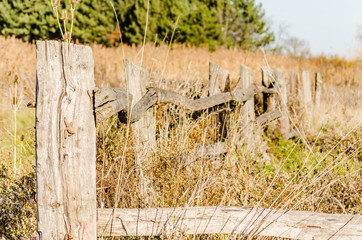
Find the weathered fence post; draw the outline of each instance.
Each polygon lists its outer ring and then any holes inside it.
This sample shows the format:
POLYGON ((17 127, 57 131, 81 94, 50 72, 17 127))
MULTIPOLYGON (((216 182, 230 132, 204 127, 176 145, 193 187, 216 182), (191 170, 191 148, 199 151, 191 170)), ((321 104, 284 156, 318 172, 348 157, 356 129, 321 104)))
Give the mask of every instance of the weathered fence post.
POLYGON ((299 73, 293 70, 290 70, 290 74, 289 91, 289 102, 291 106, 291 107, 294 111, 296 107, 299 106, 300 100, 300 87, 301 83, 300 81, 300 77, 299 73))
MULTIPOLYGON (((136 151, 135 155, 136 167, 141 180, 140 192, 142 196, 150 191, 150 179, 146 176, 145 172, 150 159, 149 159, 152 155, 152 150, 156 145, 156 127, 154 113, 152 108, 148 109, 140 120, 132 124, 132 133, 135 140, 136 151)), ((146 94, 148 85, 148 78, 147 71, 141 67, 131 62, 130 60, 126 59, 124 62, 125 68, 127 87, 128 92, 133 96, 131 107, 132 107, 146 94)), ((144 200, 148 202, 148 197, 145 197, 144 200)), ((132 114, 132 110, 129 110, 130 114, 132 114)))
MULTIPOLYGON (((273 116, 276 111, 276 94, 263 93, 263 115, 266 116, 273 116)), ((261 66, 262 78, 262 85, 267 88, 274 88, 275 82, 275 80, 272 71, 265 66, 261 66)), ((277 127, 276 126, 275 122, 269 122, 268 124, 268 128, 272 130, 273 130, 277 127)))
MULTIPOLYGON (((262 66, 261 68, 262 74, 262 85, 267 88, 273 88, 275 80, 272 74, 271 70, 269 70, 266 66, 262 66)), ((264 112, 269 112, 274 111, 276 103, 275 96, 273 93, 272 95, 268 93, 263 93, 263 108, 264 112)))
POLYGON ((212 61, 210 61, 209 64, 209 96, 212 96, 216 94, 226 92, 230 90, 230 83, 229 72, 218 65, 212 61))
MULTIPOLYGON (((253 136, 254 123, 255 119, 254 98, 253 98, 249 100, 248 100, 241 109, 240 113, 242 117, 241 127, 242 131, 243 138, 247 141, 251 140, 253 136)), ((240 80, 238 84, 237 89, 246 89, 250 87, 254 84, 253 71, 248 67, 244 65, 240 65, 240 80)))
POLYGON ((287 138, 289 138, 290 130, 289 117, 288 104, 287 87, 286 83, 285 76, 281 71, 280 69, 273 69, 273 72, 276 84, 274 86, 277 90, 278 91, 277 98, 278 107, 279 107, 281 113, 281 117, 279 119, 279 130, 281 135, 287 138))
POLYGON ((52 41, 37 41, 36 122, 36 150, 37 196, 38 213, 37 219, 39 239, 47 240, 70 239, 76 240, 87 239, 96 239, 96 131, 93 107, 94 65, 92 51, 90 47, 52 41))
MULTIPOLYGON (((230 76, 229 72, 221 67, 215 63, 211 61, 209 63, 209 96, 212 96, 217 94, 226 92, 230 91, 230 76)), ((227 115, 226 113, 222 113, 217 116, 217 118, 215 122, 216 124, 220 124, 220 126, 218 130, 219 137, 221 140, 226 138, 227 134, 227 115)))
POLYGON ((320 101, 322 89, 322 78, 320 73, 318 72, 316 72, 315 77, 315 88, 314 103, 315 109, 318 109, 320 106, 320 101))
POLYGON ((311 116, 312 106, 313 103, 312 98, 312 91, 310 79, 310 75, 308 71, 303 70, 302 73, 302 85, 303 91, 302 89, 303 97, 303 102, 304 112, 308 118, 311 116))

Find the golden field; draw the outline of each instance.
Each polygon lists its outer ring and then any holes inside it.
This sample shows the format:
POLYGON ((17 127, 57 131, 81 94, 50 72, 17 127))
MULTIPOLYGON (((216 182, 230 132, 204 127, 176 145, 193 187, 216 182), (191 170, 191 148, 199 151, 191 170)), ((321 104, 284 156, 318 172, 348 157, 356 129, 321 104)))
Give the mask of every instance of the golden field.
MULTIPOLYGON (((270 208, 306 210, 320 212, 362 214, 362 185, 361 181, 362 145, 362 82, 352 85, 355 64, 344 59, 320 57, 308 59, 295 58, 269 53, 244 51, 235 49, 220 49, 210 53, 206 48, 155 46, 148 44, 142 53, 141 47, 105 48, 96 45, 92 46, 95 63, 95 85, 125 88, 125 77, 123 69, 123 59, 128 58, 147 69, 150 77, 150 85, 174 90, 188 97, 207 96, 209 60, 213 61, 231 72, 232 87, 237 84, 241 63, 253 69, 256 83, 261 84, 260 66, 279 67, 288 77, 290 69, 310 71, 312 79, 316 71, 321 72, 324 83, 320 108, 313 111, 311 120, 302 116, 291 108, 290 118, 301 137, 293 139, 284 139, 275 132, 257 127, 254 131, 255 137, 244 145, 235 148, 240 132, 238 123, 243 120, 237 111, 230 111, 230 131, 227 139, 228 151, 227 155, 214 158, 202 157, 187 167, 181 167, 188 157, 178 158, 197 146, 215 142, 218 136, 213 124, 214 116, 206 111, 195 117, 190 112, 171 105, 155 105, 158 136, 156 149, 135 149, 134 140, 130 133, 130 126, 121 123, 115 118, 98 125, 97 140, 97 197, 98 207, 157 207, 222 205, 227 206, 258 206, 270 208), (155 153, 146 161, 147 167, 146 174, 149 178, 152 191, 142 192, 139 187, 142 180, 138 175, 134 160, 135 153, 142 155, 151 151, 155 153)), ((34 109, 25 108, 26 104, 35 99, 36 46, 13 39, 0 38, 0 145, 1 163, 5 168, 1 182, 2 193, 10 193, 5 184, 15 184, 19 192, 28 184, 35 188, 32 181, 18 183, 23 175, 34 181, 35 148, 34 143, 34 109)), ((14 236, 30 234, 34 231, 35 218, 34 199, 29 197, 32 193, 23 193, 25 214, 19 210, 19 215, 28 221, 14 223, 12 229, 14 236)), ((6 205, 10 210, 15 208, 10 197, 6 205)), ((216 236, 215 239, 224 239, 228 236, 216 236)), ((0 237, 3 230, 0 226, 0 237)))

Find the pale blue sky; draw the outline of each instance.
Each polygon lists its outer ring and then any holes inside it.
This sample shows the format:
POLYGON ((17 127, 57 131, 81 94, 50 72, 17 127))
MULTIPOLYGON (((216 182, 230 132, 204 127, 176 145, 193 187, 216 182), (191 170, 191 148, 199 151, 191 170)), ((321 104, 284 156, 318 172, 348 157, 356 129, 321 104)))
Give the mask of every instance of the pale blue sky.
POLYGON ((328 55, 335 54, 342 56, 353 57, 353 47, 357 45, 356 35, 357 35, 358 26, 362 24, 362 0, 256 0, 257 3, 262 3, 267 18, 272 21, 274 31, 278 31, 278 25, 287 26, 287 31, 290 36, 294 36, 309 42, 310 47, 312 54, 318 54, 323 53, 328 55))

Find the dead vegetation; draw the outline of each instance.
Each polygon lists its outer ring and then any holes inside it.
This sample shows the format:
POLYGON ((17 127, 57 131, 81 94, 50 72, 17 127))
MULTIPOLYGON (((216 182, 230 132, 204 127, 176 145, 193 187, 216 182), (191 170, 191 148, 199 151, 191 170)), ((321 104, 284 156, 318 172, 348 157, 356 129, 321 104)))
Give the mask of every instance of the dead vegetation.
MULTIPOLYGON (((298 109, 291 109, 290 115, 293 125, 301 134, 301 138, 285 139, 273 131, 260 128, 254 129, 254 138, 241 146, 234 142, 241 141, 239 123, 244 120, 234 106, 226 109, 230 119, 230 131, 226 140, 227 153, 210 158, 207 153, 194 160, 187 153, 197 146, 204 146, 215 142, 220 136, 215 127, 215 114, 206 110, 195 113, 170 104, 154 105, 157 135, 157 146, 153 149, 146 147, 137 150, 127 124, 120 123, 116 117, 97 126, 97 197, 98 207, 125 207, 130 208, 147 207, 204 206, 257 206, 269 208, 304 210, 332 213, 362 214, 361 154, 362 142, 362 90, 359 85, 348 86, 353 77, 353 63, 337 63, 333 60, 304 59, 230 49, 220 49, 211 53, 205 49, 176 46, 169 52, 165 46, 156 47, 147 44, 142 65, 148 70, 152 86, 175 91, 184 96, 194 99, 207 96, 208 86, 208 61, 213 60, 231 72, 232 90, 237 83, 241 63, 253 68, 256 81, 261 82, 260 66, 267 64, 271 67, 278 67, 288 76, 290 68, 299 72, 304 68, 312 73, 321 72, 324 82, 320 108, 314 111, 310 122, 298 113, 298 109), (134 160, 135 153, 146 157, 150 151, 154 154, 145 161, 152 191, 140 192, 140 180, 134 160)), ((3 172, 0 180, 4 190, 0 192, 0 202, 10 190, 4 186, 11 182, 16 183, 23 176, 31 176, 35 162, 34 129, 34 110, 20 107, 15 118, 11 107, 15 99, 22 97, 21 107, 34 99, 35 87, 35 45, 23 43, 17 40, 0 38, 0 107, 0 151, 2 165, 8 170, 3 172), (8 91, 14 87, 14 74, 16 74, 24 92, 8 91), (17 160, 14 168, 14 153, 17 160)), ((95 62, 95 84, 100 87, 126 87, 121 48, 108 49, 92 45, 95 62)), ((125 47, 125 56, 140 63, 139 47, 125 47)), ((16 204, 6 209, 2 206, 1 219, 11 214, 16 204)), ((20 216, 34 221, 34 209, 23 212, 20 216)), ((8 224, 9 228, 17 236, 24 236, 25 232, 8 224)), ((24 194, 21 202, 27 202, 28 195, 24 194)), ((216 236, 215 239, 227 239, 229 236, 216 236)), ((31 203, 26 209, 31 209, 31 203)))

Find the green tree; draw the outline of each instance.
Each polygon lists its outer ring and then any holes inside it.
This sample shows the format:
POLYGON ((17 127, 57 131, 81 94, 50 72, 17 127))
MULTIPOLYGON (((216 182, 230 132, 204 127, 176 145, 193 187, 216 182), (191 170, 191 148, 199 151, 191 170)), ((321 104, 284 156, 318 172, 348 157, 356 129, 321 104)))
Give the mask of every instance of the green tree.
POLYGON ((77 40, 82 43, 98 43, 103 45, 108 46, 112 45, 111 35, 117 28, 116 20, 111 6, 109 1, 99 0, 81 0, 76 8, 74 16, 74 20, 73 39, 77 40))
POLYGON ((266 46, 274 41, 275 39, 274 35, 267 23, 264 17, 265 13, 263 9, 261 4, 257 5, 254 0, 229 0, 224 3, 222 22, 224 34, 222 39, 230 45, 236 45, 241 47, 244 49, 256 49, 263 46, 266 46))
MULTIPOLYGON (((211 50, 219 45, 234 46, 239 46, 245 49, 255 49, 269 44, 274 41, 274 36, 264 18, 264 12, 261 5, 256 5, 254 0, 180 0, 176 1, 150 0, 148 10, 148 0, 114 0, 114 5, 119 17, 123 40, 126 44, 139 44, 143 42, 148 17, 146 41, 154 41, 157 34, 157 42, 169 42, 177 21, 177 27, 173 41, 180 43, 199 46, 203 44, 208 45, 211 50)), ((26 41, 32 41, 38 39, 60 39, 61 35, 53 9, 49 0, 2 0, 0 4, 0 34, 6 36, 13 35, 26 41)), ((77 40, 81 43, 100 43, 109 47, 118 41, 116 22, 112 8, 108 1, 100 0, 80 0, 76 6, 72 36, 72 40, 77 40)), ((70 6, 69 1, 61 0, 61 4, 58 8, 59 17, 63 9, 68 11, 68 18, 66 22, 67 30, 70 31, 71 21, 70 6)), ((62 30, 65 25, 61 20, 62 30)))
POLYGON ((221 45, 223 44, 221 36, 222 34, 222 25, 219 20, 218 11, 221 6, 220 1, 214 0, 190 0, 190 9, 187 15, 185 15, 182 22, 178 28, 178 34, 176 40, 177 42, 195 45, 206 44, 212 49, 217 45, 221 45))
POLYGON ((25 41, 31 41, 39 39, 53 39, 58 36, 57 23, 49 0, 2 0, 0 3, 0 31, 1 35, 9 36, 13 35, 25 41))
MULTIPOLYGON (((150 1, 148 17, 147 34, 146 41, 154 41, 157 33, 157 42, 159 43, 163 41, 165 37, 170 36, 173 28, 178 18, 184 16, 188 10, 188 0, 169 1, 155 0, 150 1)), ((120 16, 120 23, 122 31, 123 41, 129 44, 138 44, 143 42, 146 27, 148 0, 126 0, 124 1, 119 1, 118 8, 120 16)))
MULTIPOLYGON (((50 0, 4 0, 0 2, 0 34, 6 36, 15 36, 25 41, 29 41, 45 39, 61 39, 61 35, 53 8, 50 0)), ((106 45, 110 45, 110 35, 116 28, 116 24, 111 6, 107 1, 97 0, 81 0, 76 6, 74 17, 74 24, 72 34, 72 39, 77 40, 82 43, 100 43, 106 45)), ((57 12, 60 16, 62 9, 67 10, 68 14, 67 25, 67 30, 70 30, 71 21, 70 6, 66 0, 61 1, 61 10, 57 12)), ((61 21, 62 30, 64 28, 63 21, 61 21)))

